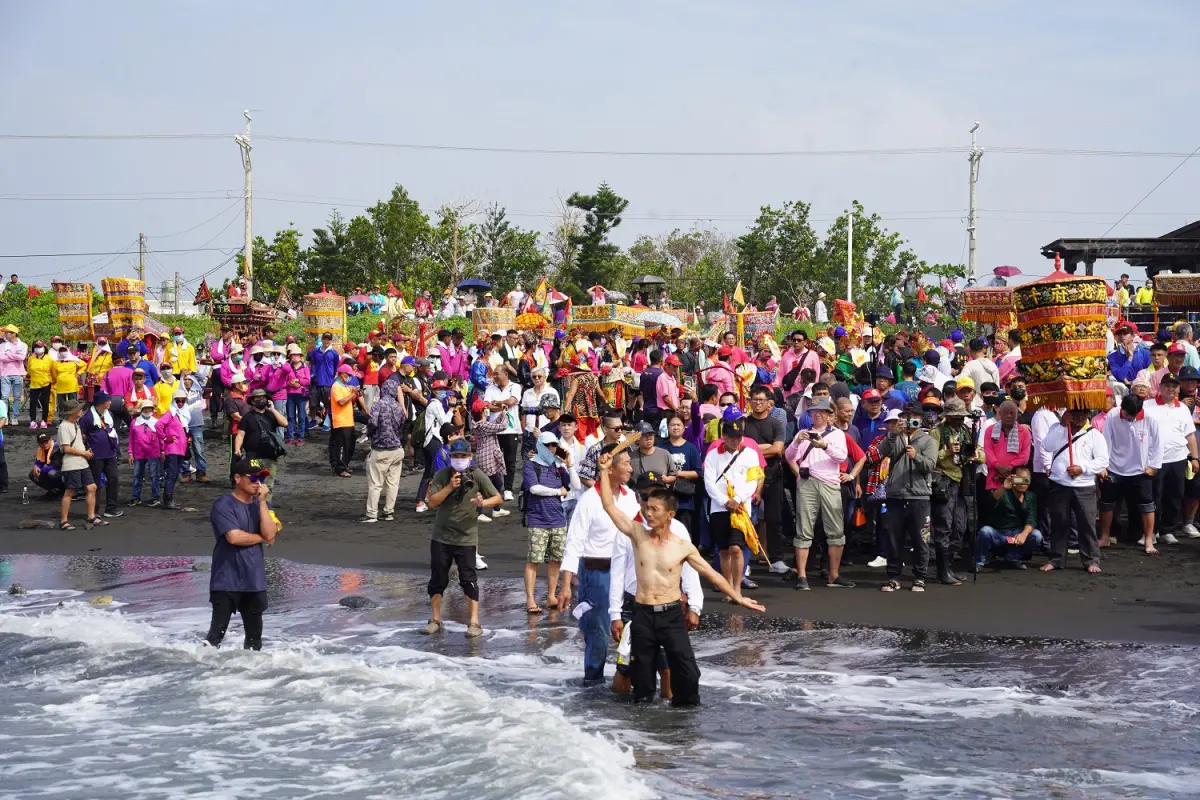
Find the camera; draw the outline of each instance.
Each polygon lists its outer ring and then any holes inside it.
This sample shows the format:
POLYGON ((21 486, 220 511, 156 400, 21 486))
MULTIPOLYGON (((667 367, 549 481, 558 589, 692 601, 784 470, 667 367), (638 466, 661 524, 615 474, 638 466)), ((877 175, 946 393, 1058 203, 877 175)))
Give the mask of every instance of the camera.
POLYGON ((820 441, 822 437, 820 433, 816 431, 810 430, 809 433, 809 441, 820 441))
POLYGON ((471 470, 468 470, 457 473, 460 477, 461 481, 459 489, 465 492, 474 489, 475 483, 474 485, 473 474, 471 470))

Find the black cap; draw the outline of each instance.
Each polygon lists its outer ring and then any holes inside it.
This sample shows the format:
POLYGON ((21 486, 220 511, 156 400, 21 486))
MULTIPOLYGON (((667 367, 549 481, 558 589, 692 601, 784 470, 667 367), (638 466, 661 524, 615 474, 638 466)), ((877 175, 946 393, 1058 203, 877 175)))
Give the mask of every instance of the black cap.
POLYGON ((234 463, 233 472, 236 475, 248 475, 257 474, 263 472, 269 472, 269 466, 265 461, 253 458, 243 458, 234 463))
POLYGON ((1177 374, 1178 380, 1200 380, 1200 372, 1195 367, 1187 366, 1183 366, 1177 374))
POLYGON ((723 421, 721 428, 722 435, 729 436, 743 436, 745 429, 744 419, 739 418, 735 420, 727 420, 723 421))
POLYGON ((1168 383, 1178 385, 1180 381, 1179 377, 1171 373, 1166 373, 1160 380, 1160 385, 1168 383))
POLYGON ((635 490, 640 492, 656 488, 665 488, 666 484, 664 483, 660 474, 654 471, 648 471, 638 476, 635 485, 635 490))
POLYGON ((874 373, 875 378, 883 377, 894 383, 896 379, 895 374, 888 368, 884 366, 879 366, 874 373))

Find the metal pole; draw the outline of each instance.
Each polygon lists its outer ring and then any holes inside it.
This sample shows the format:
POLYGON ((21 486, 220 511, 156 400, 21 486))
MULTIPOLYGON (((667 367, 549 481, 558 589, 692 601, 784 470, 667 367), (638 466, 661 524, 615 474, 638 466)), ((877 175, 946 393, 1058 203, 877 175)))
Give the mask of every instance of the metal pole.
POLYGON ((177 270, 175 273, 173 296, 174 294, 174 315, 180 315, 180 289, 181 285, 180 274, 177 270))
POLYGON ((968 276, 974 279, 978 280, 976 261, 976 189, 980 162, 983 152, 977 145, 976 136, 980 124, 977 120, 970 129, 971 137, 971 149, 969 157, 970 168, 969 187, 969 210, 967 231, 969 239, 968 276))
POLYGON ((244 198, 244 258, 243 273, 247 283, 247 294, 249 301, 254 299, 252 248, 253 243, 252 232, 252 183, 251 142, 250 138, 251 130, 251 115, 249 110, 245 110, 246 128, 245 134, 236 136, 235 140, 240 148, 245 177, 244 198))
POLYGON ((853 203, 848 216, 847 243, 847 281, 846 298, 847 302, 853 302, 852 294, 853 280, 853 219, 854 207, 853 203))
POLYGON ((144 233, 139 233, 139 254, 137 270, 138 272, 138 279, 144 283, 145 258, 146 250, 146 237, 144 233))

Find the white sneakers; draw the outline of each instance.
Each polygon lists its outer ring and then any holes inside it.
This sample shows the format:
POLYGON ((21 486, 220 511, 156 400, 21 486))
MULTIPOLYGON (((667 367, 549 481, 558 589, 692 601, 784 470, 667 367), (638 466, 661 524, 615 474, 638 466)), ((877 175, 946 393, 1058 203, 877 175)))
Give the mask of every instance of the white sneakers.
POLYGON ((877 568, 882 568, 887 566, 887 559, 881 556, 878 556, 866 564, 868 567, 877 568))
POLYGON ((1175 545, 1179 543, 1176 536, 1168 533, 1169 534, 1163 534, 1161 538, 1163 543, 1170 545, 1175 545))
POLYGON ((504 517, 509 516, 511 512, 503 508, 495 508, 492 514, 496 517, 504 517))
POLYGON ((1189 538, 1200 538, 1200 530, 1193 524, 1189 523, 1183 527, 1183 533, 1189 538))
POLYGON ((476 560, 476 569, 481 571, 483 570, 487 570, 488 566, 484 560, 481 555, 480 556, 477 551, 476 560))
POLYGON ((770 565, 769 572, 773 574, 787 574, 791 569, 781 560, 774 562, 770 565))
POLYGON ((418 514, 426 512, 429 508, 425 502, 418 502, 415 509, 418 514))
POLYGON ((490 523, 492 520, 492 518, 486 514, 481 513, 477 516, 477 520, 482 523, 490 523))
POLYGON ((513 501, 514 499, 513 493, 509 490, 504 491, 503 499, 506 501, 513 501))

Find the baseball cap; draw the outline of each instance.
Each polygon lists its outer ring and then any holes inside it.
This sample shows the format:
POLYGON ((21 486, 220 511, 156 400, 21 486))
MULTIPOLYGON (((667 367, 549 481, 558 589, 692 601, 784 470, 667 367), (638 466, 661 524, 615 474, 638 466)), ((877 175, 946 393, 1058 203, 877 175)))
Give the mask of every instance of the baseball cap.
POLYGON ((263 473, 269 473, 269 468, 266 462, 260 459, 252 458, 242 458, 234 463, 232 472, 236 475, 253 475, 263 473))
POLYGON ((1177 374, 1178 380, 1200 380, 1200 372, 1195 367, 1187 366, 1183 366, 1177 374))
POLYGON ((1170 383, 1178 385, 1180 381, 1179 377, 1177 375, 1167 372, 1160 380, 1160 386, 1166 383, 1170 383))
POLYGON ((895 381, 895 375, 888 367, 881 366, 876 369, 874 376, 876 378, 885 378, 894 383, 895 381))
POLYGON ((722 421, 721 429, 722 435, 729 436, 743 436, 745 425, 743 418, 722 421))
POLYGON ((955 329, 951 334, 951 340, 955 343, 961 342, 964 338, 963 331, 955 329))
POLYGON ((416 367, 425 368, 431 366, 431 362, 425 358, 416 358, 414 363, 416 367))
POLYGON ((636 481, 634 486, 635 490, 640 492, 656 488, 663 488, 666 484, 663 482, 662 477, 658 472, 652 470, 641 474, 636 481))
POLYGON ((882 396, 878 390, 871 388, 862 393, 862 401, 875 400, 881 400, 882 396))
POLYGON ((639 435, 645 435, 647 434, 652 435, 656 433, 654 426, 644 420, 637 425, 636 429, 639 435))
POLYGON ((538 438, 538 441, 546 445, 557 444, 559 441, 559 436, 552 431, 542 431, 538 438))
POLYGON ((885 422, 888 422, 900 419, 902 415, 901 410, 896 409, 889 410, 885 419, 885 422))
POLYGON ((453 440, 449 445, 448 449, 449 455, 469 455, 471 452, 471 446, 469 441, 465 438, 453 440))
POLYGON ((967 388, 975 389, 975 382, 970 376, 960 376, 956 382, 956 389, 967 388))
POLYGON ((1187 351, 1185 346, 1179 342, 1175 342, 1168 347, 1168 354, 1172 354, 1177 353, 1186 354, 1187 351))
POLYGON ((717 356, 731 356, 733 352, 733 349, 726 345, 720 347, 717 351, 717 356))
POLYGON ((403 365, 409 365, 416 366, 416 359, 412 356, 406 356, 399 362, 403 365))
POLYGON ((336 372, 339 374, 353 374, 353 370, 350 366, 346 364, 342 364, 337 368, 336 372))
POLYGON ((665 359, 665 364, 675 366, 681 366, 681 362, 676 354, 673 353, 665 359))

